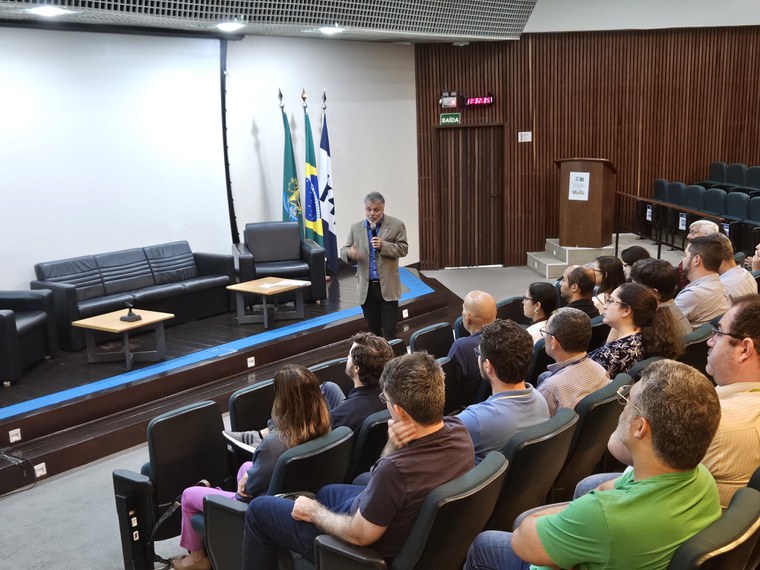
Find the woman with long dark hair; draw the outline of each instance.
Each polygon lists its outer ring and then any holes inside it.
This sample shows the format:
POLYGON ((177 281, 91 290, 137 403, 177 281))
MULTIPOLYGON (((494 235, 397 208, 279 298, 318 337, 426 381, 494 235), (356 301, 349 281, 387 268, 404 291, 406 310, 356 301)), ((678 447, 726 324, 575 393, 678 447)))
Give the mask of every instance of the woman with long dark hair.
POLYGON ((624 283, 614 290, 608 299, 603 314, 604 322, 611 327, 607 343, 601 347, 589 353, 589 357, 607 369, 610 379, 624 372, 639 361, 652 356, 662 356, 666 358, 675 358, 681 354, 683 347, 671 315, 667 310, 658 308, 658 298, 650 288, 636 283, 624 283))
POLYGON ((621 260, 613 256, 601 256, 596 259, 593 268, 597 286, 593 299, 594 303, 598 310, 602 313, 605 307, 606 302, 614 290, 626 281, 626 278, 621 260))
POLYGON ((188 550, 190 554, 172 561, 173 568, 193 570, 209 570, 213 567, 204 550, 202 537, 192 529, 190 522, 193 515, 203 511, 203 498, 211 493, 247 501, 266 492, 278 458, 288 449, 328 433, 331 425, 330 415, 317 379, 313 372, 302 366, 289 364, 280 368, 274 376, 274 401, 271 424, 275 426, 257 446, 251 461, 243 463, 238 472, 237 493, 200 486, 186 488, 182 495, 182 527, 180 545, 188 550))
POLYGON ((542 337, 540 330, 545 322, 557 308, 558 300, 558 295, 556 287, 553 284, 544 282, 535 282, 530 284, 523 299, 523 308, 524 316, 531 319, 532 324, 527 328, 527 332, 531 334, 534 344, 542 337))

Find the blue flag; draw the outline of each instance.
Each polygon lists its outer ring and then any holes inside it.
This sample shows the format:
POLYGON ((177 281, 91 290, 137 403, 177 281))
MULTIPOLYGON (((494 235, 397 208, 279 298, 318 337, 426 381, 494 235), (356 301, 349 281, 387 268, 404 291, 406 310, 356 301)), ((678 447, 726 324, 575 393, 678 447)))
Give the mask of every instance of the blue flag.
POLYGON ((324 246, 323 237, 323 230, 320 211, 319 192, 319 185, 312 133, 308 112, 304 108, 305 128, 306 135, 305 138, 306 143, 305 156, 305 199, 304 224, 305 238, 314 240, 319 246, 324 246))
POLYGON ((283 200, 282 221, 297 221, 299 224, 300 235, 304 236, 303 220, 300 196, 300 190, 299 186, 291 134, 288 120, 283 107, 282 114, 285 134, 284 155, 283 180, 283 200))
POLYGON ((323 119, 320 147, 319 164, 319 195, 323 232, 324 244, 327 261, 327 268, 329 272, 334 274, 338 271, 339 263, 335 217, 335 206, 332 182, 330 145, 325 112, 323 119))

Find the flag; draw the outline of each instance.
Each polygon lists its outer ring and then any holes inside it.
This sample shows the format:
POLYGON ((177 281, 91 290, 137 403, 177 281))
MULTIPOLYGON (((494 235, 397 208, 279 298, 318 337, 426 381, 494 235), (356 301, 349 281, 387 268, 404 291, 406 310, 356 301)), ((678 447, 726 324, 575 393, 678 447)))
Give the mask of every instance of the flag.
POLYGON ((335 209, 331 169, 331 159, 328 130, 326 119, 326 114, 324 112, 320 146, 319 167, 319 194, 325 252, 326 254, 328 271, 334 274, 338 271, 339 263, 335 217, 335 209))
POLYGON ((305 153, 305 180, 304 187, 305 191, 304 230, 306 239, 311 239, 321 246, 324 246, 323 237, 323 231, 320 211, 319 192, 319 185, 312 133, 309 116, 307 111, 304 107, 305 130, 306 134, 305 139, 306 146, 305 153))
POLYGON ((282 221, 297 221, 299 225, 300 236, 304 236, 303 220, 298 179, 290 129, 287 117, 283 107, 282 112, 285 135, 284 154, 283 181, 283 202, 282 221))

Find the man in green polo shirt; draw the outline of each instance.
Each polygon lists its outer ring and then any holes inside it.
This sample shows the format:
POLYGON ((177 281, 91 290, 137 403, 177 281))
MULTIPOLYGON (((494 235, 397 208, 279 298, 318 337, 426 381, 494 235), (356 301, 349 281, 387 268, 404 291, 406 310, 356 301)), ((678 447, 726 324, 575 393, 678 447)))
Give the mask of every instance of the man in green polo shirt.
POLYGON ((711 475, 700 463, 716 431, 720 418, 720 405, 713 386, 701 373, 686 365, 670 360, 663 360, 649 366, 640 380, 627 395, 623 392, 620 397, 625 405, 617 429, 607 445, 614 456, 634 468, 614 482, 613 488, 605 491, 593 491, 565 505, 549 507, 526 517, 514 533, 490 531, 479 535, 470 548, 465 570, 518 569, 552 567, 586 569, 665 569, 680 544, 719 518, 721 513, 716 485, 711 475))

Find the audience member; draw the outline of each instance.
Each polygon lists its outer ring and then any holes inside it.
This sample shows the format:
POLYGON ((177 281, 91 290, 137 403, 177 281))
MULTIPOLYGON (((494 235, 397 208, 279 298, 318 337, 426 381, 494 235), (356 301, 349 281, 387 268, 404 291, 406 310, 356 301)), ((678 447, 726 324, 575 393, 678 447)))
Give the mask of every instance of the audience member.
POLYGON ((571 265, 563 273, 560 283, 560 291, 561 295, 569 307, 578 309, 584 312, 592 319, 599 316, 599 310, 594 306, 593 297, 594 287, 595 283, 594 272, 591 268, 584 267, 577 265, 571 265))
POLYGON ((630 276, 632 282, 644 285, 652 289, 658 298, 659 308, 670 313, 677 334, 682 337, 691 333, 693 329, 689 321, 675 304, 674 300, 678 279, 678 275, 675 268, 668 262, 664 260, 651 258, 638 261, 632 266, 630 276))
POLYGON ((275 399, 272 412, 276 427, 260 443, 253 454, 252 461, 243 463, 238 472, 237 493, 201 486, 188 487, 183 493, 181 501, 182 519, 180 545, 190 551, 189 555, 173 560, 172 567, 196 570, 210 570, 212 565, 205 552, 202 537, 192 527, 190 523, 192 516, 203 511, 203 497, 214 494, 242 500, 248 500, 266 493, 278 458, 288 449, 330 432, 330 420, 328 410, 320 390, 319 382, 312 372, 301 366, 288 364, 281 367, 274 376, 275 399))
POLYGON ((587 395, 605 386, 609 381, 606 369, 592 359, 588 358, 586 353, 591 337, 592 331, 590 319, 585 313, 576 309, 566 307, 556 311, 548 320, 544 333, 546 351, 557 363, 548 365, 548 370, 539 377, 538 390, 544 397, 547 403, 550 415, 554 416, 559 408, 574 408, 579 401, 587 395))
POLYGON ((567 504, 552 506, 527 516, 513 533, 491 531, 480 534, 471 546, 465 566, 465 570, 528 568, 530 564, 566 568, 631 568, 666 569, 673 555, 681 543, 720 518, 721 512, 715 483, 707 470, 700 462, 715 433, 720 416, 720 404, 710 382, 696 370, 682 363, 667 360, 651 364, 627 395, 620 391, 625 406, 617 427, 608 444, 610 450, 619 460, 632 463, 634 469, 610 484, 608 490, 591 492, 567 504))
MULTIPOLYGON (((709 220, 699 220, 692 223, 689 228, 686 238, 687 242, 690 242, 693 238, 702 237, 719 233, 720 229, 716 223, 709 220)), ((678 286, 679 291, 686 287, 690 280, 687 276, 686 272, 683 267, 683 259, 677 267, 677 272, 679 277, 678 286)))
POLYGON ((556 309, 558 302, 558 296, 556 287, 553 284, 544 282, 534 282, 529 286, 523 299, 523 312, 526 317, 531 319, 532 323, 526 330, 532 337, 535 344, 541 337, 539 330, 542 328, 543 324, 556 309))
POLYGON ((745 263, 745 267, 749 270, 753 272, 760 270, 760 242, 755 249, 754 256, 750 256, 746 258, 745 263))
POLYGON ((675 331, 675 326, 668 311, 658 309, 658 300, 653 291, 646 286, 634 283, 625 283, 614 291, 608 300, 604 315, 604 321, 611 329, 607 344, 589 353, 589 357, 602 365, 607 371, 610 378, 614 378, 617 374, 625 372, 640 360, 653 356, 662 356, 666 358, 676 358, 682 351, 682 340, 675 331))
MULTIPOLYGON (((364 420, 371 414, 381 410, 385 407, 379 399, 379 379, 385 364, 393 358, 393 351, 387 341, 383 338, 368 332, 359 332, 352 337, 346 365, 345 374, 353 380, 354 387, 346 397, 338 385, 329 381, 324 382, 320 387, 330 412, 332 428, 347 426, 355 432, 359 430, 364 420)), ((224 436, 233 444, 252 453, 269 431, 268 427, 262 431, 255 430, 242 432, 224 431, 224 436)), ((273 426, 275 422, 270 420, 269 425, 273 426)))
POLYGON ((454 417, 442 418, 444 402, 444 378, 440 365, 427 353, 413 353, 395 358, 387 364, 380 380, 382 395, 392 416, 389 426, 389 440, 381 458, 374 466, 367 485, 328 485, 319 491, 316 500, 301 496, 294 502, 284 498, 266 496, 253 499, 246 514, 244 541, 244 570, 275 570, 278 565, 278 551, 282 547, 297 552, 309 560, 314 560, 313 541, 316 536, 326 533, 356 545, 372 545, 385 558, 394 558, 407 538, 425 496, 434 488, 464 474, 474 466, 474 453, 472 443, 462 422, 454 417))
POLYGON ((729 302, 733 303, 737 299, 744 296, 758 293, 757 282, 750 272, 743 267, 737 265, 734 256, 734 252, 732 244, 729 238, 722 234, 715 234, 721 243, 723 256, 719 269, 720 280, 724 285, 729 302))
POLYGON ((622 262, 616 257, 612 256, 599 256, 595 262, 593 268, 595 279, 596 289, 593 301, 598 311, 602 312, 609 297, 616 288, 626 281, 626 277, 624 271, 622 262))
POLYGON ((675 303, 686 317, 694 329, 718 316, 723 315, 730 306, 725 287, 719 277, 718 273, 723 257, 723 249, 719 238, 715 235, 693 238, 686 249, 683 261, 683 269, 690 282, 675 298, 675 303))
POLYGON ((489 451, 501 450, 516 432, 549 419, 549 411, 545 400, 532 386, 524 381, 531 364, 533 349, 533 342, 529 334, 513 321, 498 319, 483 328, 477 353, 481 374, 490 384, 491 396, 484 401, 469 406, 458 415, 467 428, 474 446, 476 463, 480 462, 489 451))
POLYGON ((458 393, 456 397, 456 408, 460 409, 485 397, 485 382, 480 373, 477 356, 473 350, 479 345, 482 328, 496 319, 496 302, 490 294, 477 290, 468 293, 464 299, 462 309, 463 326, 469 332, 469 336, 456 339, 449 350, 448 356, 455 364, 458 370, 458 393))
POLYGON ((626 279, 630 279, 630 272, 632 267, 637 261, 651 258, 651 256, 645 248, 641 246, 634 245, 622 250, 620 257, 623 264, 623 268, 626 279))
POLYGON ((716 435, 708 449, 703 462, 716 480, 722 506, 727 507, 735 491, 746 485, 751 475, 760 464, 760 296, 753 295, 736 299, 735 303, 722 318, 708 343, 707 371, 717 384, 716 390, 722 410, 720 423, 716 435))

